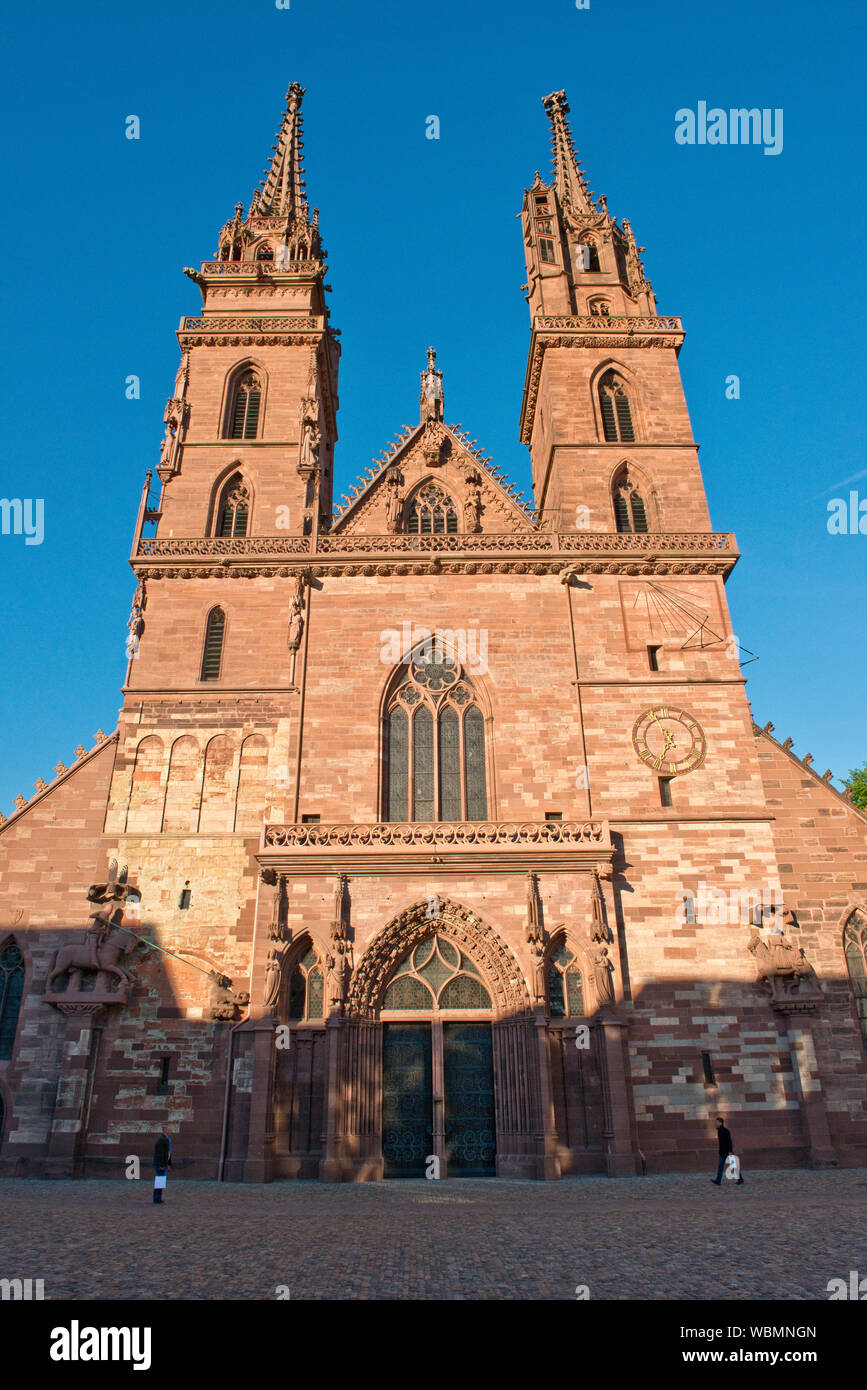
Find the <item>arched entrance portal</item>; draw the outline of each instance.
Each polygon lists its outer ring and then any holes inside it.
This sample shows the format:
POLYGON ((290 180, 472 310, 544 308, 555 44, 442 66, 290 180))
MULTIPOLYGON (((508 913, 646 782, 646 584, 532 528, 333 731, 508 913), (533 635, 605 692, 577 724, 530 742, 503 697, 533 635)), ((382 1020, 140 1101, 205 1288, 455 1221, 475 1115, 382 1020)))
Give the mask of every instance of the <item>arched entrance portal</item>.
POLYGON ((439 929, 408 951, 396 967, 382 997, 382 1148, 384 1177, 480 1177, 496 1175, 496 1125, 492 1033, 492 1001, 476 963, 439 929))
POLYGON ((435 897, 409 907, 372 939, 355 970, 347 994, 335 1088, 339 1106, 332 1111, 329 1142, 320 1173, 321 1177, 422 1177, 439 1171, 439 1176, 543 1176, 547 1100, 540 1075, 539 1039, 525 979, 516 958, 491 927, 463 904, 435 897))

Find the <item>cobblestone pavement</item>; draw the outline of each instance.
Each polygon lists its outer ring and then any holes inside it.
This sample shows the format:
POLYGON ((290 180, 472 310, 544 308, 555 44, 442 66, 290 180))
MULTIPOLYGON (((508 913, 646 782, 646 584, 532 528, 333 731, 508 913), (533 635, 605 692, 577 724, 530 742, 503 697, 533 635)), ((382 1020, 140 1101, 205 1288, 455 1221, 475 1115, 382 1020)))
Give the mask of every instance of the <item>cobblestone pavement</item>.
POLYGON ((827 1299, 827 1281, 856 1270, 867 1276, 867 1170, 762 1172, 748 1175, 744 1186, 711 1187, 707 1173, 612 1180, 597 1176, 551 1183, 505 1180, 404 1181, 375 1184, 327 1185, 312 1182, 247 1185, 170 1180, 166 1202, 154 1207, 149 1182, 0 1180, 0 1278, 43 1278, 46 1299, 274 1299, 278 1285, 288 1286, 291 1299, 575 1299, 577 1285, 588 1285, 590 1299, 827 1299))

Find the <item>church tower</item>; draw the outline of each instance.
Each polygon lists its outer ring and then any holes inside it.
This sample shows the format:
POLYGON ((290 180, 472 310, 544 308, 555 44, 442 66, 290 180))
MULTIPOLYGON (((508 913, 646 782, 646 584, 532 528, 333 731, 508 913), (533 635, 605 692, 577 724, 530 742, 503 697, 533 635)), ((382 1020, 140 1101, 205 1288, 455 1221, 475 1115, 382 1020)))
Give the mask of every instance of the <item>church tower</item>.
POLYGON ((609 214, 605 197, 594 199, 576 155, 567 118, 569 107, 564 92, 555 92, 543 101, 551 127, 553 174, 546 184, 538 173, 524 197, 522 215, 532 332, 520 422, 521 440, 530 447, 535 506, 544 527, 559 531, 700 531, 711 529, 697 457, 676 361, 684 336, 680 318, 657 316, 655 298, 628 218, 619 223, 609 214))

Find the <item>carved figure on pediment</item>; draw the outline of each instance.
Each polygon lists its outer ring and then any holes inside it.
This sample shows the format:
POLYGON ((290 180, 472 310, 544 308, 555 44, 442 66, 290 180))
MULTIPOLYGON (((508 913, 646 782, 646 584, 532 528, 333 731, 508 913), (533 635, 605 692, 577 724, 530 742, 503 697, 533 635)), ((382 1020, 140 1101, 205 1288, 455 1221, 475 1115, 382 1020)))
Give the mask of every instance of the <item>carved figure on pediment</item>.
POLYGON ((102 921, 97 925, 95 919, 94 926, 86 929, 85 940, 62 947, 58 950, 46 984, 46 993, 54 994, 56 981, 68 972, 67 994, 73 995, 81 992, 82 973, 97 972, 93 995, 109 992, 109 981, 117 981, 120 987, 128 987, 131 981, 131 973, 118 964, 119 958, 134 946, 136 939, 130 932, 120 931, 110 935, 111 927, 102 921))
POLYGON ((767 929, 753 927, 747 946, 754 958, 761 979, 772 980, 776 977, 787 979, 792 983, 809 978, 812 973, 812 968, 807 960, 803 949, 796 949, 788 939, 781 928, 767 929))

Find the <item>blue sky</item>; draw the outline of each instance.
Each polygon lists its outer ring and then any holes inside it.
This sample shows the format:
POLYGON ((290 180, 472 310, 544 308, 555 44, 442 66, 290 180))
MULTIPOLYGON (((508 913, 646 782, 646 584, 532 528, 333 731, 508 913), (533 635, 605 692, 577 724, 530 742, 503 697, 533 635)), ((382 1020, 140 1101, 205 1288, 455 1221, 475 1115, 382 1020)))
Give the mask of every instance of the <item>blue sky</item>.
POLYGON ((290 80, 304 84, 306 178, 329 252, 332 316, 342 335, 337 492, 343 489, 405 422, 417 420, 418 374, 431 341, 445 374, 446 412, 529 492, 528 456, 516 435, 529 332, 518 214, 523 189, 550 161, 542 95, 566 87, 575 139, 593 190, 633 224, 662 313, 681 314, 688 332, 680 362, 715 528, 735 531, 743 556, 728 586, 736 634, 761 659, 746 668, 754 716, 839 775, 865 759, 867 536, 827 534, 827 501, 855 489, 867 500, 862 377, 864 276, 863 6, 736 0, 718 7, 593 0, 586 11, 567 1, 352 5, 345 0, 194 4, 150 5, 20 7, 7 23, 2 105, 7 200, 4 290, 6 429, 0 496, 45 499, 45 542, 27 548, 21 536, 0 536, 3 584, 0 808, 8 814, 13 798, 116 722, 133 577, 126 561, 144 472, 158 461, 162 412, 180 357, 173 330, 201 299, 180 269, 212 256, 220 226, 260 180, 290 80), (676 144, 675 111, 707 105, 784 109, 784 151, 676 144), (141 117, 141 140, 123 138, 127 115, 141 117), (141 377, 141 400, 124 399, 127 375, 141 377), (425 117, 439 115, 441 139, 425 139, 425 117), (740 376, 741 399, 725 399, 725 378, 740 376))

